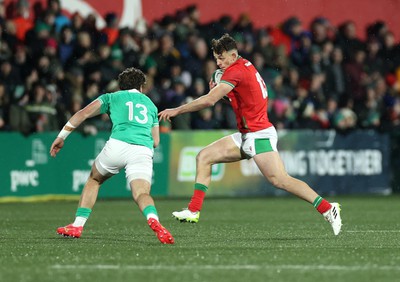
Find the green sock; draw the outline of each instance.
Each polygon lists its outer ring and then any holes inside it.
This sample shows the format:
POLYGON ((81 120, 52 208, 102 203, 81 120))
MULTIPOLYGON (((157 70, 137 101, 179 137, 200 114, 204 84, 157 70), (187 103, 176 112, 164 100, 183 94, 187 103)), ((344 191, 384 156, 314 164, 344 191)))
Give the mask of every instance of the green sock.
POLYGON ((79 207, 76 212, 76 217, 83 217, 87 219, 90 215, 92 211, 90 208, 87 208, 79 207))
POLYGON ((313 204, 314 208, 317 208, 323 199, 321 196, 316 196, 318 197, 314 200, 313 204))
POLYGON ((208 187, 204 185, 199 183, 195 183, 194 188, 196 190, 200 190, 204 192, 207 192, 208 188, 208 187))
POLYGON ((155 206, 151 205, 149 205, 144 208, 142 213, 144 213, 142 214, 146 217, 147 221, 149 218, 153 218, 157 220, 158 221, 159 221, 158 214, 156 209, 155 206))
POLYGON ((92 211, 90 208, 87 208, 79 207, 76 212, 76 216, 75 220, 73 224, 73 226, 84 226, 92 211))

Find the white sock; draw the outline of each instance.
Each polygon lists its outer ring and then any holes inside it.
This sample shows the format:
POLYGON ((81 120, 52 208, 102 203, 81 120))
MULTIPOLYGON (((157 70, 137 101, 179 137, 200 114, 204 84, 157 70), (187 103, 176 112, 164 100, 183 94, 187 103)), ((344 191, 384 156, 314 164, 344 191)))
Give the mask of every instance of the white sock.
POLYGON ((87 218, 78 216, 77 218, 76 216, 74 223, 72 225, 75 227, 84 226, 87 220, 87 218))
POLYGON ((158 222, 159 220, 159 219, 157 215, 153 213, 149 213, 147 216, 147 220, 150 220, 148 219, 153 218, 157 220, 158 222))

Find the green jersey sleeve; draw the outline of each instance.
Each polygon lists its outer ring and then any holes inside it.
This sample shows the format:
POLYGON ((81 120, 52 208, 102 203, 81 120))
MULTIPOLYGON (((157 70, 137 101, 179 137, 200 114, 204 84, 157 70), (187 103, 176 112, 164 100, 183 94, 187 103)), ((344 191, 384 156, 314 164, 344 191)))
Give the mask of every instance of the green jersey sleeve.
POLYGON ((158 115, 158 110, 154 105, 155 110, 154 111, 153 119, 153 123, 152 127, 159 126, 158 115))
POLYGON ((104 94, 98 97, 96 100, 99 100, 101 103, 100 113, 102 114, 106 113, 109 114, 110 104, 109 105, 111 98, 110 100, 110 95, 112 94, 106 93, 108 94, 104 94))

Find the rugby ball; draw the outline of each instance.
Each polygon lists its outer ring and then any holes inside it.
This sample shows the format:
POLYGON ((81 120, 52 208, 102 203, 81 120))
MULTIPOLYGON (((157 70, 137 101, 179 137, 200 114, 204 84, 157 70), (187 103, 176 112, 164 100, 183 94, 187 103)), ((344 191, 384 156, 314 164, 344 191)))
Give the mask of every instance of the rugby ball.
POLYGON ((223 74, 223 70, 219 69, 218 69, 214 71, 212 75, 212 81, 215 83, 219 84, 221 80, 221 78, 223 74))

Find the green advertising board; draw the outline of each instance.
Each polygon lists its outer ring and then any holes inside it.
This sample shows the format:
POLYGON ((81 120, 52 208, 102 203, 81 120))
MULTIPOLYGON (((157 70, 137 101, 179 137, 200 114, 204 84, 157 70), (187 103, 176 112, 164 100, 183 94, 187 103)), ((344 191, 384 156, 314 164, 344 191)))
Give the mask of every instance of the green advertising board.
MULTIPOLYGON (((340 134, 334 131, 278 131, 279 138, 278 147, 280 155, 289 174, 306 182, 321 195, 344 194, 388 194, 392 193, 391 182, 391 149, 389 136, 371 131, 359 131, 348 134, 340 134)), ((95 158, 108 139, 108 133, 102 132, 94 136, 86 136, 76 133, 70 135, 63 148, 56 158, 50 158, 49 149, 57 133, 34 134, 28 137, 15 133, 0 133, 0 202, 20 200, 36 200, 78 198, 86 181, 95 158)), ((161 134, 160 146, 155 150, 152 195, 157 196, 189 197, 192 195, 196 172, 196 156, 204 147, 220 138, 233 133, 233 131, 174 131, 168 134, 161 134)), ((287 195, 284 191, 273 187, 261 174, 253 160, 244 160, 234 163, 212 165, 212 179, 207 196, 240 196, 287 195)), ((100 198, 131 198, 131 193, 125 178, 125 173, 122 171, 102 185, 99 194, 100 198)))
MULTIPOLYGON (((21 199, 28 200, 77 198, 80 194, 89 174, 94 160, 103 147, 109 136, 108 132, 102 132, 94 136, 84 136, 78 133, 71 134, 57 157, 53 159, 49 154, 49 149, 57 133, 50 133, 36 134, 26 137, 18 133, 0 133, 0 161, 1 165, 0 176, 0 201, 11 201, 21 199)), ((154 159, 154 172, 152 190, 152 194, 163 196, 167 194, 169 151, 169 135, 161 135, 161 146, 155 150, 154 159)), ((131 193, 125 177, 123 169, 119 174, 113 177, 101 186, 99 198, 131 197, 131 193)))

